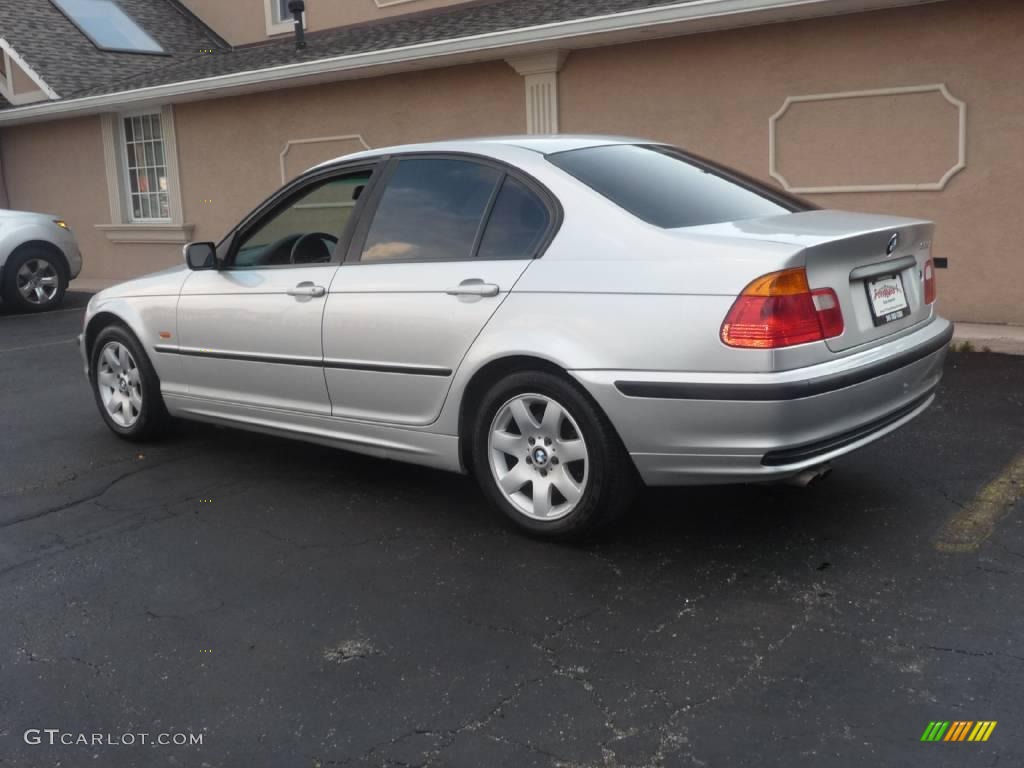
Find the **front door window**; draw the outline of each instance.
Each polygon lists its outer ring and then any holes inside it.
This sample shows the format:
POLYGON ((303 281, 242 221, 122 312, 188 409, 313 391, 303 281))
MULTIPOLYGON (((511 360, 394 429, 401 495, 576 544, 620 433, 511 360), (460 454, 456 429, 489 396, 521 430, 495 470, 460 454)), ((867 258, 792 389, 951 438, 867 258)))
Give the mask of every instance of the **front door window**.
POLYGON ((241 238, 234 256, 232 268, 258 268, 291 264, 296 265, 327 263, 332 261, 335 248, 372 172, 367 170, 328 180, 302 191, 241 238))

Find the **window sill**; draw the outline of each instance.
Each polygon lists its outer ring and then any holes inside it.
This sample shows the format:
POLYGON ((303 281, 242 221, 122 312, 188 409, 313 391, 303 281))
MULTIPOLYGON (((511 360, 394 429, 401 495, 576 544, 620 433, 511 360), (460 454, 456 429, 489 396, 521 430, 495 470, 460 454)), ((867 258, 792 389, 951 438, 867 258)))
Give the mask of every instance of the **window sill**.
POLYGON ((104 233, 110 242, 119 243, 150 244, 183 244, 190 241, 194 225, 170 223, 163 224, 149 223, 96 225, 96 229, 104 233))

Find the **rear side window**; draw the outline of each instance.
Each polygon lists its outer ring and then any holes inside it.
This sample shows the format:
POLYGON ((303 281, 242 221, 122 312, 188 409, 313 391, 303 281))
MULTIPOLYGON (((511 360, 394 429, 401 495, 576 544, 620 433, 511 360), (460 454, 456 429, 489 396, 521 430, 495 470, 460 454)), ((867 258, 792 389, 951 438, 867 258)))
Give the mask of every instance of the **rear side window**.
POLYGON ((401 160, 387 183, 368 232, 361 256, 363 263, 400 260, 422 260, 429 261, 471 258, 482 220, 502 174, 494 168, 469 161, 453 159, 425 158, 401 160))
POLYGON ((502 259, 530 259, 534 257, 548 228, 550 216, 547 208, 541 200, 521 182, 510 176, 506 176, 493 208, 479 249, 478 258, 491 260, 502 259))
POLYGON ((649 223, 664 228, 680 228, 784 214, 809 207, 797 199, 778 194, 741 176, 687 157, 668 148, 643 145, 611 145, 574 150, 548 155, 549 161, 632 214, 649 223))

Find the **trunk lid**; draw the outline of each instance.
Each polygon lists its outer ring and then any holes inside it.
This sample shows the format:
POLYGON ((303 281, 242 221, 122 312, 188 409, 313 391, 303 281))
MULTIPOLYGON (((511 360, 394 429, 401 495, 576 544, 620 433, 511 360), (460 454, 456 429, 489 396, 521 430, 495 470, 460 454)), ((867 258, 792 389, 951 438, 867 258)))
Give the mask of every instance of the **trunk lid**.
POLYGON ((691 228, 682 231, 785 243, 800 246, 805 259, 804 264, 811 289, 830 288, 835 291, 841 307, 845 326, 844 333, 825 342, 831 351, 839 352, 855 347, 880 343, 886 338, 925 321, 932 316, 932 306, 924 303, 923 268, 930 255, 934 225, 930 221, 881 215, 820 210, 691 228))

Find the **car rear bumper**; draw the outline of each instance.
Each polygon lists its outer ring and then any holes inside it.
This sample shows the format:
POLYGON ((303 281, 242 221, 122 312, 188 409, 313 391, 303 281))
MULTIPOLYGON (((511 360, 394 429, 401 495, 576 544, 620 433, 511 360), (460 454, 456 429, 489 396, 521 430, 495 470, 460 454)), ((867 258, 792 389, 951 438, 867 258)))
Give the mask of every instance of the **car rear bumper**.
POLYGON ((687 373, 624 371, 572 371, 601 405, 622 438, 646 484, 671 485, 784 480, 861 447, 899 428, 925 410, 934 398, 953 328, 949 322, 937 317, 923 328, 878 347, 814 366, 768 374, 687 373))

